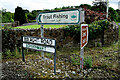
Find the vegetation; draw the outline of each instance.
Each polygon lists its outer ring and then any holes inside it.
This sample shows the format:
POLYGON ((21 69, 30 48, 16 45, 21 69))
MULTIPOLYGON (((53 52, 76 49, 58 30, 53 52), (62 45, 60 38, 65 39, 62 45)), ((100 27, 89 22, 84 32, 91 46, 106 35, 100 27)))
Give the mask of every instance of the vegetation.
POLYGON ((10 22, 14 22, 14 13, 8 12, 6 12, 6 9, 2 9, 2 16, 1 14, 2 18, 2 23, 10 22))
MULTIPOLYGON (((107 29, 110 24, 110 22, 106 20, 98 20, 100 21, 95 21, 90 24, 89 25, 89 29, 88 27, 89 31, 89 39, 95 39, 99 34, 100 36, 101 31, 107 29)), ((80 36, 80 30, 81 32, 80 27, 80 25, 69 25, 65 27, 64 26, 64 30, 69 31, 69 33, 65 35, 67 36, 68 35, 76 37, 78 37, 79 40, 81 38, 77 36, 80 36)))
MULTIPOLYGON (((35 28, 33 29, 39 28, 42 26, 40 25, 27 25, 29 26, 24 26, 14 27, 14 29, 32 29, 35 28)), ((64 25, 44 25, 44 28, 59 28, 66 27, 64 25)))
MULTIPOLYGON (((57 7, 53 9, 49 10, 51 9, 38 10, 34 10, 30 12, 31 11, 22 9, 22 7, 17 6, 16 10, 15 8, 15 13, 7 12, 6 13, 6 9, 2 9, 2 14, 3 12, 2 17, 3 15, 2 20, 3 23, 9 22, 20 21, 20 24, 26 23, 33 22, 36 20, 36 15, 37 17, 38 13, 42 12, 53 11, 59 10, 66 9, 78 8, 86 6, 87 8, 93 11, 105 12, 104 13, 106 12, 106 3, 104 2, 99 2, 97 3, 93 2, 93 6, 92 6, 88 4, 82 4, 78 6, 66 6, 65 8, 65 6, 58 8, 57 7)), ((120 22, 120 15, 119 17, 120 13, 120 10, 116 9, 118 10, 115 10, 111 7, 109 7, 109 17, 112 21, 116 21, 120 22)))
POLYGON ((80 57, 78 56, 71 56, 72 64, 75 65, 80 65, 80 57))
POLYGON ((19 21, 20 23, 20 25, 27 22, 26 20, 27 18, 25 14, 25 12, 22 8, 17 6, 17 8, 15 10, 14 19, 15 21, 19 21))
POLYGON ((106 9, 107 6, 107 3, 106 2, 98 1, 97 2, 93 1, 92 5, 93 3, 93 5, 91 9, 95 11, 106 12, 107 7, 106 9))
POLYGON ((115 10, 111 7, 109 7, 109 16, 112 21, 116 21, 120 22, 120 10, 115 10))
POLYGON ((9 51, 11 50, 5 50, 7 51, 2 53, 2 57, 6 59, 13 58, 17 58, 21 57, 21 53, 19 52, 17 46, 13 52, 9 51))
POLYGON ((88 30, 89 28, 89 39, 95 39, 99 34, 100 36, 101 31, 105 30, 106 29, 107 29, 110 24, 110 22, 106 20, 101 20, 93 22, 89 25, 89 26, 88 30))
POLYGON ((92 57, 88 56, 90 57, 85 57, 84 60, 84 67, 89 68, 93 67, 92 66, 92 57))

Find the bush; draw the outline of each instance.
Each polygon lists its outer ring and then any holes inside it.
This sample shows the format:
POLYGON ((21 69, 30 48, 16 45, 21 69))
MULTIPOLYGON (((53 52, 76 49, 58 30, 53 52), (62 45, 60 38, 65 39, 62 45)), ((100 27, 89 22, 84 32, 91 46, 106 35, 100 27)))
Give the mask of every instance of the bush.
POLYGON ((80 32, 80 25, 69 25, 65 27, 63 27, 64 30, 68 32, 69 33, 65 35, 67 36, 71 36, 78 35, 80 32))
POLYGON ((96 37, 100 35, 102 30, 106 30, 110 24, 110 22, 106 20, 98 20, 100 21, 96 21, 90 24, 88 30, 89 28, 89 39, 93 39, 98 38, 96 37))
MULTIPOLYGON (((89 29, 89 33, 88 36, 89 34, 89 39, 96 39, 98 35, 101 35, 101 31, 107 29, 110 24, 110 22, 106 20, 98 20, 100 21, 95 21, 92 23, 87 26, 89 26, 88 31, 89 29)), ((81 25, 69 25, 63 28, 65 31, 66 33, 67 31, 66 36, 70 36, 75 38, 80 39, 81 25)))
POLYGON ((81 42, 79 41, 80 39, 80 33, 81 29, 80 25, 69 25, 63 28, 63 29, 65 33, 65 36, 69 36, 73 38, 74 38, 74 40, 78 41, 76 42, 81 42))

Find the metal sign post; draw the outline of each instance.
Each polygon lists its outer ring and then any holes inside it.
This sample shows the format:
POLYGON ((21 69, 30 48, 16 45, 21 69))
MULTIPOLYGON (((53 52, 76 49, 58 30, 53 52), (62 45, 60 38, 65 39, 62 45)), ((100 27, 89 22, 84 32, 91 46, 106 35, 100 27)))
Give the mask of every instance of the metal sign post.
POLYGON ((83 69, 83 66, 84 62, 83 64, 84 54, 84 48, 82 48, 80 52, 80 69, 83 69))
MULTIPOLYGON (((24 52, 23 44, 22 46, 22 61, 25 62, 24 52)), ((21 37, 22 45, 23 43, 23 36, 21 36, 21 37)))
MULTIPOLYGON (((55 48, 54 59, 54 73, 56 76, 56 45, 55 43, 55 48)), ((55 42, 56 44, 56 41, 55 42)))
POLYGON ((118 36, 119 34, 118 39, 119 39, 118 43, 119 45, 118 46, 118 50, 119 48, 118 52, 120 55, 120 23, 118 23, 118 31, 119 29, 118 33, 119 31, 118 36))
MULTIPOLYGON (((44 38, 44 28, 42 24, 41 27, 41 38, 44 38)), ((41 55, 44 60, 44 52, 41 52, 41 55)))
POLYGON ((87 45, 88 41, 88 25, 86 24, 81 24, 81 37, 80 44, 81 42, 80 50, 81 48, 80 55, 80 69, 84 69, 83 68, 84 60, 83 62, 84 58, 84 47, 87 45))

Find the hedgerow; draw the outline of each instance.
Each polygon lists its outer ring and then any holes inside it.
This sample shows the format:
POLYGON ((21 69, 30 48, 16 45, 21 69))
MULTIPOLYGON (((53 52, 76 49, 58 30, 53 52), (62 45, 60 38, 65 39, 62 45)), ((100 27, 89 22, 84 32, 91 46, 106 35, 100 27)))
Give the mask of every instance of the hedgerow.
MULTIPOLYGON (((88 25, 89 27, 88 26, 89 34, 89 39, 96 39, 98 35, 101 35, 101 31, 105 30, 110 26, 110 22, 106 20, 98 20, 100 21, 96 21, 88 25)), ((64 30, 69 32, 68 33, 67 35, 66 33, 66 36, 70 36, 74 37, 79 40, 80 39, 81 25, 69 25, 65 27, 64 30)))

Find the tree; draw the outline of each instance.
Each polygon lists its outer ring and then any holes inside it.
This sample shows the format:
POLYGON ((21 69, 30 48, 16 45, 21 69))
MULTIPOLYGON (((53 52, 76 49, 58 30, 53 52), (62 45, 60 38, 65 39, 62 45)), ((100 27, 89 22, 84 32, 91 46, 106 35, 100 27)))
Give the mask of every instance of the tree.
POLYGON ((84 7, 84 6, 88 8, 86 9, 91 9, 91 5, 87 4, 81 4, 80 7, 84 7))
POLYGON ((91 9, 95 11, 106 12, 107 7, 107 3, 103 1, 93 1, 92 5, 93 3, 93 5, 91 9))
MULTIPOLYGON (((2 23, 2 10, 0 10, 0 23, 2 23)), ((0 26, 1 28, 1 24, 0 26)))
POLYGON ((17 6, 17 8, 15 8, 14 20, 17 21, 21 22, 20 23, 20 25, 27 22, 26 19, 27 21, 26 17, 25 12, 21 7, 17 6))
POLYGON ((120 22, 120 10, 118 9, 116 10, 117 14, 117 22, 120 22))
POLYGON ((2 22, 5 23, 10 22, 14 22, 13 16, 14 18, 14 13, 8 12, 6 12, 6 9, 2 9, 2 22))
POLYGON ((116 21, 117 15, 115 10, 111 7, 109 7, 109 16, 112 21, 116 21))

